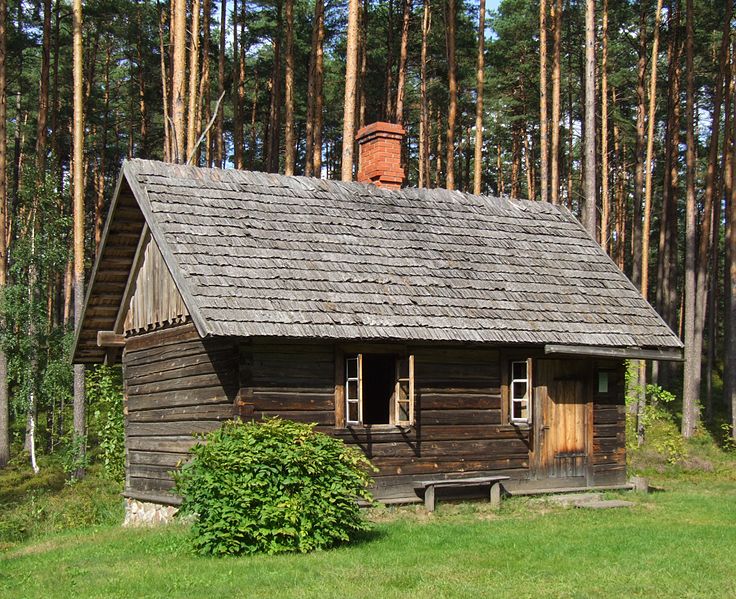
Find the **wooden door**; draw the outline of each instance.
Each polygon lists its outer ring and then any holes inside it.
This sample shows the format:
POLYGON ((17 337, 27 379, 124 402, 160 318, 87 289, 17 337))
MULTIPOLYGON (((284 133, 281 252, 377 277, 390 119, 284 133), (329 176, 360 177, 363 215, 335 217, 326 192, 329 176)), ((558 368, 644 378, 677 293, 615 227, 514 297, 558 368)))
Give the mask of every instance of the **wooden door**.
POLYGON ((573 360, 538 360, 535 364, 534 372, 535 378, 534 386, 539 419, 538 432, 540 441, 536 467, 538 478, 566 479, 586 477, 589 463, 589 408, 586 396, 587 384, 587 369, 584 362, 573 360))

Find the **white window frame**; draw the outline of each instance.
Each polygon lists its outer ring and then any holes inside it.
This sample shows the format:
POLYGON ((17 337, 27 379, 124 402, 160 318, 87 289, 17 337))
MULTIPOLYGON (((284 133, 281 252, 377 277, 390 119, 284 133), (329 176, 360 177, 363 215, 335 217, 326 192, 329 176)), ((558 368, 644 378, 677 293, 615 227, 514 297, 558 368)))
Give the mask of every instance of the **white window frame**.
MULTIPOLYGON (((415 392, 414 369, 414 354, 396 356, 395 388, 391 398, 391 404, 389 408, 389 414, 391 422, 379 426, 412 426, 415 421, 415 392), (408 379, 400 376, 400 363, 401 359, 408 359, 408 379), (399 403, 408 403, 409 420, 402 420, 400 416, 401 412, 399 403), (408 398, 399 402, 400 392, 400 385, 408 383, 408 398)), ((344 396, 345 424, 349 426, 362 425, 363 421, 363 353, 345 356, 344 365, 344 396), (351 404, 357 404, 358 420, 350 420, 351 404), (349 377, 351 361, 357 361, 357 376, 349 377), (357 391, 357 397, 350 397, 350 383, 356 383, 357 391)))
POLYGON ((529 424, 532 420, 532 411, 530 369, 529 360, 516 360, 510 362, 509 385, 509 407, 510 411, 509 416, 510 422, 517 424, 529 424), (514 418, 515 411, 514 408, 516 404, 522 404, 526 403, 527 413, 527 418, 514 418), (514 394, 515 383, 526 383, 526 393, 524 397, 515 397, 514 394), (518 364, 524 364, 526 377, 522 378, 514 378, 514 367, 518 364))

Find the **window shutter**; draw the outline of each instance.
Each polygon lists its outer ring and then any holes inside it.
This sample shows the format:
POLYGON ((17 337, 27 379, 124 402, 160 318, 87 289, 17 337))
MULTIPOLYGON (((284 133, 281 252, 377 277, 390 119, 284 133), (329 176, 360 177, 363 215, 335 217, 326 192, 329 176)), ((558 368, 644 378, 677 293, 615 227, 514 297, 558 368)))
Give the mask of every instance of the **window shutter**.
POLYGON ((398 425, 411 425, 414 421, 414 355, 402 356, 397 359, 397 371, 394 408, 394 423, 398 425))

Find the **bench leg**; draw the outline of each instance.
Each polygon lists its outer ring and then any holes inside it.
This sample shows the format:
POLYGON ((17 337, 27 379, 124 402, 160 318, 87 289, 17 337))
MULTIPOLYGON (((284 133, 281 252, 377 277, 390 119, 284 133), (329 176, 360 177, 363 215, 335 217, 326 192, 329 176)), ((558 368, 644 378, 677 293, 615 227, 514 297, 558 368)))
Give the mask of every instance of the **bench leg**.
POLYGON ((425 490, 424 501, 425 507, 428 512, 433 512, 435 509, 435 490, 434 486, 428 486, 425 490))
POLYGON ((492 509, 496 509, 500 508, 501 498, 501 486, 499 482, 491 483, 490 490, 490 504, 492 509))

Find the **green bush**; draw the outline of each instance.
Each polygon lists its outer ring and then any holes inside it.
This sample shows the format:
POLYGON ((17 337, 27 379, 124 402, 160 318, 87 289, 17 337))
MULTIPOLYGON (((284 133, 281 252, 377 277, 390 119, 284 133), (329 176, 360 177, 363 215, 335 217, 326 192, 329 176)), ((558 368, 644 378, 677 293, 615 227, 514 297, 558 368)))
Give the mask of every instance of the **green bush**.
POLYGON ((121 368, 100 365, 86 370, 86 392, 88 404, 88 412, 91 416, 90 421, 89 433, 92 441, 99 450, 99 454, 95 456, 102 464, 105 476, 110 480, 123 483, 125 472, 125 449, 123 393, 121 368))
POLYGON ((371 481, 369 473, 373 468, 363 453, 339 440, 313 430, 314 426, 274 418, 258 423, 227 422, 219 429, 206 436, 206 443, 192 447, 193 459, 176 474, 176 490, 183 498, 180 514, 194 515, 193 540, 195 549, 202 554, 227 555, 259 553, 307 552, 350 541, 368 528, 355 500, 372 500, 367 488, 371 481))

